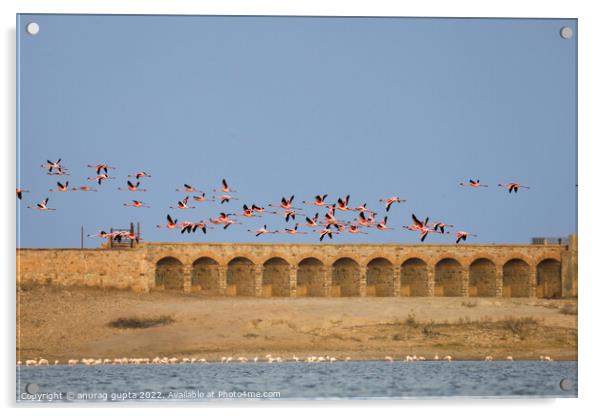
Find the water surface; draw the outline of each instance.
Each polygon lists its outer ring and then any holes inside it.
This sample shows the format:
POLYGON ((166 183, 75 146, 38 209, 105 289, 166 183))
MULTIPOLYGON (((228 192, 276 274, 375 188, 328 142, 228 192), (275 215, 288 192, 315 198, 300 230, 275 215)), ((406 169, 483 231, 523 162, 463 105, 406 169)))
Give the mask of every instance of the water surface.
POLYGON ((534 361, 498 362, 465 361, 449 362, 404 362, 360 361, 327 363, 255 363, 148 365, 58 366, 17 368, 17 400, 25 403, 33 400, 27 393, 37 393, 33 401, 84 402, 159 400, 233 400, 340 399, 351 398, 372 399, 425 398, 457 396, 468 397, 577 397, 577 361, 545 362, 534 361), (562 389, 560 382, 567 378, 562 389))

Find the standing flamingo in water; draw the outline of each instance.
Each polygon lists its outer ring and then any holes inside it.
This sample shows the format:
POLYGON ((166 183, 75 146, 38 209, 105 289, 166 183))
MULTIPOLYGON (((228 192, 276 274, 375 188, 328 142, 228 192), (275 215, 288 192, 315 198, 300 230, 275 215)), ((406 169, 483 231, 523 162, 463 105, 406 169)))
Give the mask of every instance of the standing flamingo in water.
POLYGON ((488 187, 488 185, 481 184, 479 179, 475 180, 471 179, 469 179, 469 183, 460 183, 460 186, 471 187, 475 188, 478 187, 488 187))
POLYGON ((504 187, 508 189, 509 193, 512 193, 513 190, 516 194, 517 193, 519 188, 523 188, 530 189, 530 187, 529 186, 525 186, 518 183, 510 183, 506 184, 498 184, 499 187, 504 187))
POLYGON ((478 237, 476 236, 478 235, 469 233, 462 231, 458 232, 446 232, 449 234, 455 234, 456 236, 456 244, 458 244, 461 240, 466 241, 467 237, 469 236, 478 237))

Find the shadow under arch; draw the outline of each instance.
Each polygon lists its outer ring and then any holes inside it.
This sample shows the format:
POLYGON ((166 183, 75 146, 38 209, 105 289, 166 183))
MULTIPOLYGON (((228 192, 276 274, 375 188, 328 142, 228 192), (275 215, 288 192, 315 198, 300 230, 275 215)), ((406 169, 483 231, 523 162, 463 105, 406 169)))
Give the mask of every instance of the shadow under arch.
POLYGON ((388 260, 381 257, 373 258, 367 265, 366 284, 366 296, 386 297, 390 296, 394 296, 394 271, 393 264, 388 260))
POLYGON ((227 268, 227 285, 226 294, 229 296, 255 296, 255 265, 251 260, 245 257, 237 257, 229 261, 227 268))
POLYGON ((503 267, 503 297, 528 297, 530 292, 529 287, 530 286, 529 279, 529 266, 527 262, 521 259, 515 258, 507 261, 503 267))
POLYGON ((493 261, 487 258, 477 258, 469 265, 469 296, 484 297, 496 297, 496 267, 493 261))
POLYGON ((428 296, 428 283, 427 264, 424 260, 414 257, 406 260, 401 264, 400 281, 400 296, 428 296))
POLYGON ((290 296, 290 272, 291 266, 287 261, 280 257, 273 257, 264 262, 262 281, 262 295, 266 297, 274 296, 279 297, 285 297, 290 296))
POLYGON ((155 289, 178 290, 182 290, 184 286, 184 274, 183 265, 181 261, 174 257, 169 256, 160 259, 156 264, 155 269, 155 289))
POLYGON ((331 296, 336 297, 360 296, 360 268, 358 263, 354 260, 348 257, 344 257, 335 261, 332 266, 333 268, 332 279, 331 296))
POLYGON ((221 293, 220 277, 219 272, 219 264, 214 258, 204 256, 197 259, 193 262, 191 278, 191 291, 200 293, 206 295, 220 295, 221 293))
POLYGON ((297 297, 322 297, 326 295, 325 286, 326 269, 324 263, 318 259, 313 257, 303 258, 298 264, 297 277, 297 288, 296 293, 297 297))
POLYGON ((458 260, 451 258, 444 258, 435 265, 435 296, 446 296, 456 297, 462 295, 462 266, 458 260))
POLYGON ((558 298, 562 297, 562 270, 560 261, 548 258, 539 262, 537 266, 537 297, 544 298, 558 298))

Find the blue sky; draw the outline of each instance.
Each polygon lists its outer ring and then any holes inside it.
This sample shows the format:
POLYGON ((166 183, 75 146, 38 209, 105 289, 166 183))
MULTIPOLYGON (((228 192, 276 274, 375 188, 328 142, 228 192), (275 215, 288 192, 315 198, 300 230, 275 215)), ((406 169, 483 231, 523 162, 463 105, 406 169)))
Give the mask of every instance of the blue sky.
MULTIPOLYGON (((456 225, 455 229, 477 233, 474 243, 526 243, 534 236, 562 236, 576 231, 576 20, 376 18, 23 15, 18 16, 18 185, 28 190, 19 206, 18 247, 79 247, 81 225, 89 233, 140 221, 143 239, 150 241, 217 241, 317 242, 317 235, 271 235, 256 239, 248 230, 267 224, 271 230, 288 226, 280 216, 246 220, 244 225, 189 235, 155 228, 170 213, 181 221, 207 219, 223 210, 240 212, 243 203, 276 204, 282 196, 295 195, 295 201, 308 200, 317 194, 328 194, 330 202, 349 193, 354 206, 364 202, 384 215, 379 199, 397 194, 408 202, 393 207, 388 216, 392 231, 336 236, 332 243, 418 243, 417 235, 400 228, 411 221, 411 213, 456 225), (229 206, 205 203, 192 210, 175 212, 167 208, 185 195, 174 190, 187 182, 207 191, 217 187, 224 176, 238 192, 229 206), (110 173, 117 178, 99 187, 86 179, 94 173, 85 165, 103 162, 119 168, 110 173), (150 191, 135 195, 116 190, 124 186, 128 175, 142 169, 153 175, 141 184, 150 191), (70 180, 70 186, 95 185, 101 192, 50 193, 57 180, 70 180), (62 158, 70 177, 47 176, 40 165, 46 160, 62 158), (511 195, 495 185, 514 181, 532 186, 511 195), (49 196, 54 212, 39 212, 25 208, 49 196), (490 188, 466 189, 457 184, 477 177, 490 188), (150 209, 125 208, 122 204, 138 197, 150 205, 150 209), (29 21, 40 23, 40 33, 33 37, 24 31, 29 21), (572 26, 575 36, 570 40, 558 36, 562 26, 572 26)), ((425 242, 454 244, 452 236, 430 235, 425 242)), ((98 239, 86 239, 86 247, 99 245, 98 239)), ((325 210, 305 208, 311 214, 325 210)), ((356 215, 340 214, 344 220, 356 215)))

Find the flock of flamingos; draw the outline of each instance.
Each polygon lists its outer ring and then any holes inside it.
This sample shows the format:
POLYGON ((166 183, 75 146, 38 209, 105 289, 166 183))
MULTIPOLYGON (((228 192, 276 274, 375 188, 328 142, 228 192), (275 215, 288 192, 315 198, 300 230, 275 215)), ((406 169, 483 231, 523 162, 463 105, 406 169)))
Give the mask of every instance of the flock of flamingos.
MULTIPOLYGON (((208 229, 218 227, 226 229, 232 225, 240 225, 243 218, 261 218, 265 215, 281 216, 286 222, 292 224, 288 228, 269 230, 266 224, 255 230, 247 230, 257 237, 270 234, 286 234, 291 235, 306 234, 310 231, 317 233, 320 241, 327 237, 332 240, 333 235, 345 233, 356 234, 367 234, 367 230, 389 231, 394 229, 387 226, 388 214, 392 206, 406 201, 397 196, 392 196, 378 200, 385 209, 385 216, 380 220, 376 220, 377 212, 368 208, 366 203, 355 206, 350 205, 350 195, 337 198, 336 202, 327 202, 328 194, 317 195, 310 201, 302 201, 301 205, 313 207, 323 210, 312 215, 306 214, 303 208, 294 204, 295 196, 283 197, 279 203, 269 204, 265 207, 259 204, 243 204, 240 212, 227 213, 223 209, 216 218, 197 221, 179 221, 168 213, 166 223, 156 227, 179 231, 183 233, 195 233, 199 231, 206 234, 208 229), (353 213, 357 218, 350 220, 341 219, 339 213, 353 213), (305 219, 303 223, 296 222, 298 217, 305 219)), ((187 194, 169 209, 182 212, 197 208, 190 203, 218 203, 222 206, 238 199, 233 195, 238 193, 223 179, 219 188, 214 190, 210 197, 204 192, 187 183, 175 191, 187 194)), ((429 233, 454 234, 456 244, 478 235, 465 231, 445 231, 455 226, 441 221, 429 223, 428 217, 422 220, 412 213, 412 224, 402 226, 407 230, 418 233, 420 241, 424 241, 429 233)), ((152 177, 146 171, 140 171, 127 176, 125 187, 119 187, 118 190, 136 194, 148 191, 140 186, 140 179, 152 177)), ((96 183, 99 188, 106 182, 117 179, 109 175, 109 170, 117 169, 105 163, 87 166, 96 173, 87 179, 96 183)), ((120 242, 124 240, 139 240, 139 236, 130 231, 107 232, 102 230, 88 237, 98 237, 120 242)), ((61 162, 60 158, 54 162, 48 160, 40 166, 45 169, 48 176, 69 176, 68 170, 61 162)), ((69 187, 69 181, 57 182, 57 187, 48 191, 57 193, 74 192, 95 192, 99 190, 89 186, 69 187)), ((54 211, 57 209, 49 207, 49 198, 47 197, 38 203, 27 208, 39 211, 54 211)), ((507 189, 509 193, 517 193, 520 188, 530 187, 512 182, 497 185, 507 189)), ((130 203, 124 203, 123 206, 137 209, 150 208, 141 199, 132 199, 130 203)), ((468 183, 460 183, 460 186, 472 188, 489 187, 478 180, 470 179, 468 183)), ((16 192, 18 199, 22 199, 27 190, 18 188, 16 192)))
MULTIPOLYGON (((71 366, 80 364, 89 366, 104 365, 122 365, 131 364, 135 365, 148 364, 207 364, 211 362, 204 358, 196 358, 158 357, 151 358, 115 358, 112 360, 107 358, 103 359, 87 358, 79 359, 69 359, 66 364, 71 366)), ((274 357, 270 354, 266 354, 263 360, 257 356, 252 359, 242 356, 237 357, 229 356, 222 356, 219 362, 223 364, 232 362, 247 363, 251 361, 255 363, 262 362, 272 363, 293 362, 318 363, 333 363, 337 361, 343 361, 347 362, 353 360, 349 356, 339 359, 333 356, 308 356, 304 358, 298 357, 294 354, 290 359, 283 358, 279 356, 274 357)), ((16 365, 35 366, 47 366, 51 364, 46 358, 26 360, 23 364, 20 360, 16 365)), ((430 361, 423 356, 407 355, 404 357, 400 357, 398 361, 404 362, 425 361, 430 361)), ((451 362, 453 358, 449 355, 441 357, 437 353, 429 360, 436 361, 444 361, 451 362)), ((555 361, 549 356, 540 355, 539 360, 550 362, 555 361)), ((494 357, 490 355, 484 356, 484 361, 494 361, 494 357)), ((383 361, 394 362, 394 358, 390 356, 385 356, 383 361)), ((506 356, 505 361, 514 361, 513 356, 506 356)), ((59 360, 55 360, 54 365, 60 364, 59 360)))

